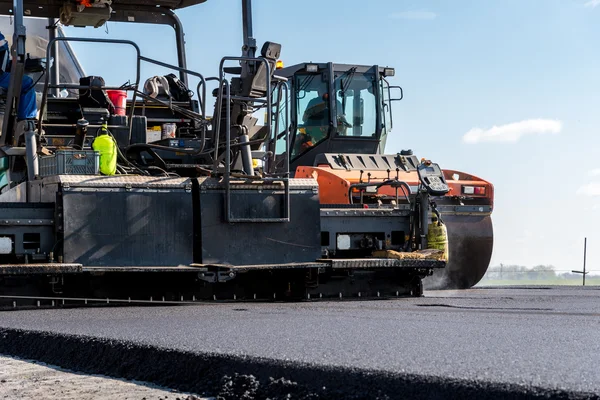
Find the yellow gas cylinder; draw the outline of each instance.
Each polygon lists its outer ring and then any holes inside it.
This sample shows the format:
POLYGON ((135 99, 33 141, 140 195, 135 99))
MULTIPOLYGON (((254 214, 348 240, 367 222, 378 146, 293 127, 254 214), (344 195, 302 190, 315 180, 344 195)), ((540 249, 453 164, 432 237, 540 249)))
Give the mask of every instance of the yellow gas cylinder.
POLYGON ((99 152, 99 166, 100 172, 104 175, 113 175, 116 173, 117 163, 117 145, 115 139, 104 130, 102 130, 100 134, 95 138, 92 144, 92 149, 99 152))
POLYGON ((437 215, 433 214, 431 218, 431 222, 428 227, 427 240, 429 249, 436 249, 444 251, 444 259, 448 262, 449 257, 448 235, 446 226, 438 219, 437 215))

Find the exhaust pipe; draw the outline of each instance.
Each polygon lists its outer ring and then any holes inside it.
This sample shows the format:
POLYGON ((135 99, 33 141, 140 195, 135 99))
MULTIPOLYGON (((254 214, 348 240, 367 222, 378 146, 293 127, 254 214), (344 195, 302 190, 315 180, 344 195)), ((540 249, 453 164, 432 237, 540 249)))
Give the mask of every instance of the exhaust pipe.
POLYGON ((24 134, 25 136, 26 154, 28 177, 28 180, 31 181, 35 180, 35 177, 39 175, 39 164, 37 148, 37 141, 35 133, 35 126, 33 121, 24 121, 24 134))

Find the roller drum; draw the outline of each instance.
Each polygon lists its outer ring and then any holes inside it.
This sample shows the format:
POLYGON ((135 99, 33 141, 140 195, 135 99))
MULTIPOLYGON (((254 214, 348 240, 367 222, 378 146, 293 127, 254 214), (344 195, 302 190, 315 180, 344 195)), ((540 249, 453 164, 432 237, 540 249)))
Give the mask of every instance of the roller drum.
POLYGON ((425 289, 467 289, 477 284, 484 276, 489 266, 493 249, 493 227, 491 216, 478 216, 446 215, 442 214, 443 221, 447 226, 449 247, 449 262, 444 270, 436 270, 432 276, 425 278, 423 282, 425 289))

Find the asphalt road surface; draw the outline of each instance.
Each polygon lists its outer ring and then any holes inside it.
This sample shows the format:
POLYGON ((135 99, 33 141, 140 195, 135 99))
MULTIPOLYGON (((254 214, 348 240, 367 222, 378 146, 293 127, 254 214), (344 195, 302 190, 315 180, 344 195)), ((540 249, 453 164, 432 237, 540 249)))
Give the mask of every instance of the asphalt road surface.
POLYGON ((487 383, 510 384, 576 393, 600 393, 600 288, 548 287, 544 288, 482 288, 460 291, 430 291, 422 298, 369 301, 219 304, 172 307, 68 309, 40 310, 5 312, 0 314, 0 328, 21 329, 133 342, 155 348, 247 358, 260 358, 315 366, 346 367, 361 370, 487 383))

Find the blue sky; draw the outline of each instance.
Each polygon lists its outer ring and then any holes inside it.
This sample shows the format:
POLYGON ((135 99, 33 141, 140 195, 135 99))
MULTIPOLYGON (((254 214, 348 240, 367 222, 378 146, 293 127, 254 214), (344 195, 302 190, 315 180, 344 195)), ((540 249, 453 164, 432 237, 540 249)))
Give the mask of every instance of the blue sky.
MULTIPOLYGON (((553 265, 562 271, 581 267, 583 237, 588 236, 588 268, 600 271, 600 95, 600 0, 579 0, 427 1, 376 0, 370 1, 342 0, 290 2, 262 0, 254 2, 254 30, 259 43, 269 40, 283 43, 282 57, 286 65, 307 61, 326 61, 394 66, 397 72, 392 82, 404 87, 405 99, 394 108, 395 127, 385 149, 392 154, 409 147, 419 156, 434 160, 444 168, 463 170, 495 184, 495 246, 492 264, 553 265)), ((221 55, 239 55, 241 43, 241 0, 209 0, 205 3, 178 13, 185 26, 189 67, 208 76, 215 75, 221 55)), ((109 34, 102 28, 93 31, 69 28, 68 35, 129 38, 141 46, 143 54, 168 62, 175 56, 172 28, 108 23, 109 34)), ((101 47, 76 46, 87 73, 102 74, 108 82, 121 83, 133 77, 131 52, 101 47)), ((157 69, 144 68, 143 77, 163 72, 157 69)))

